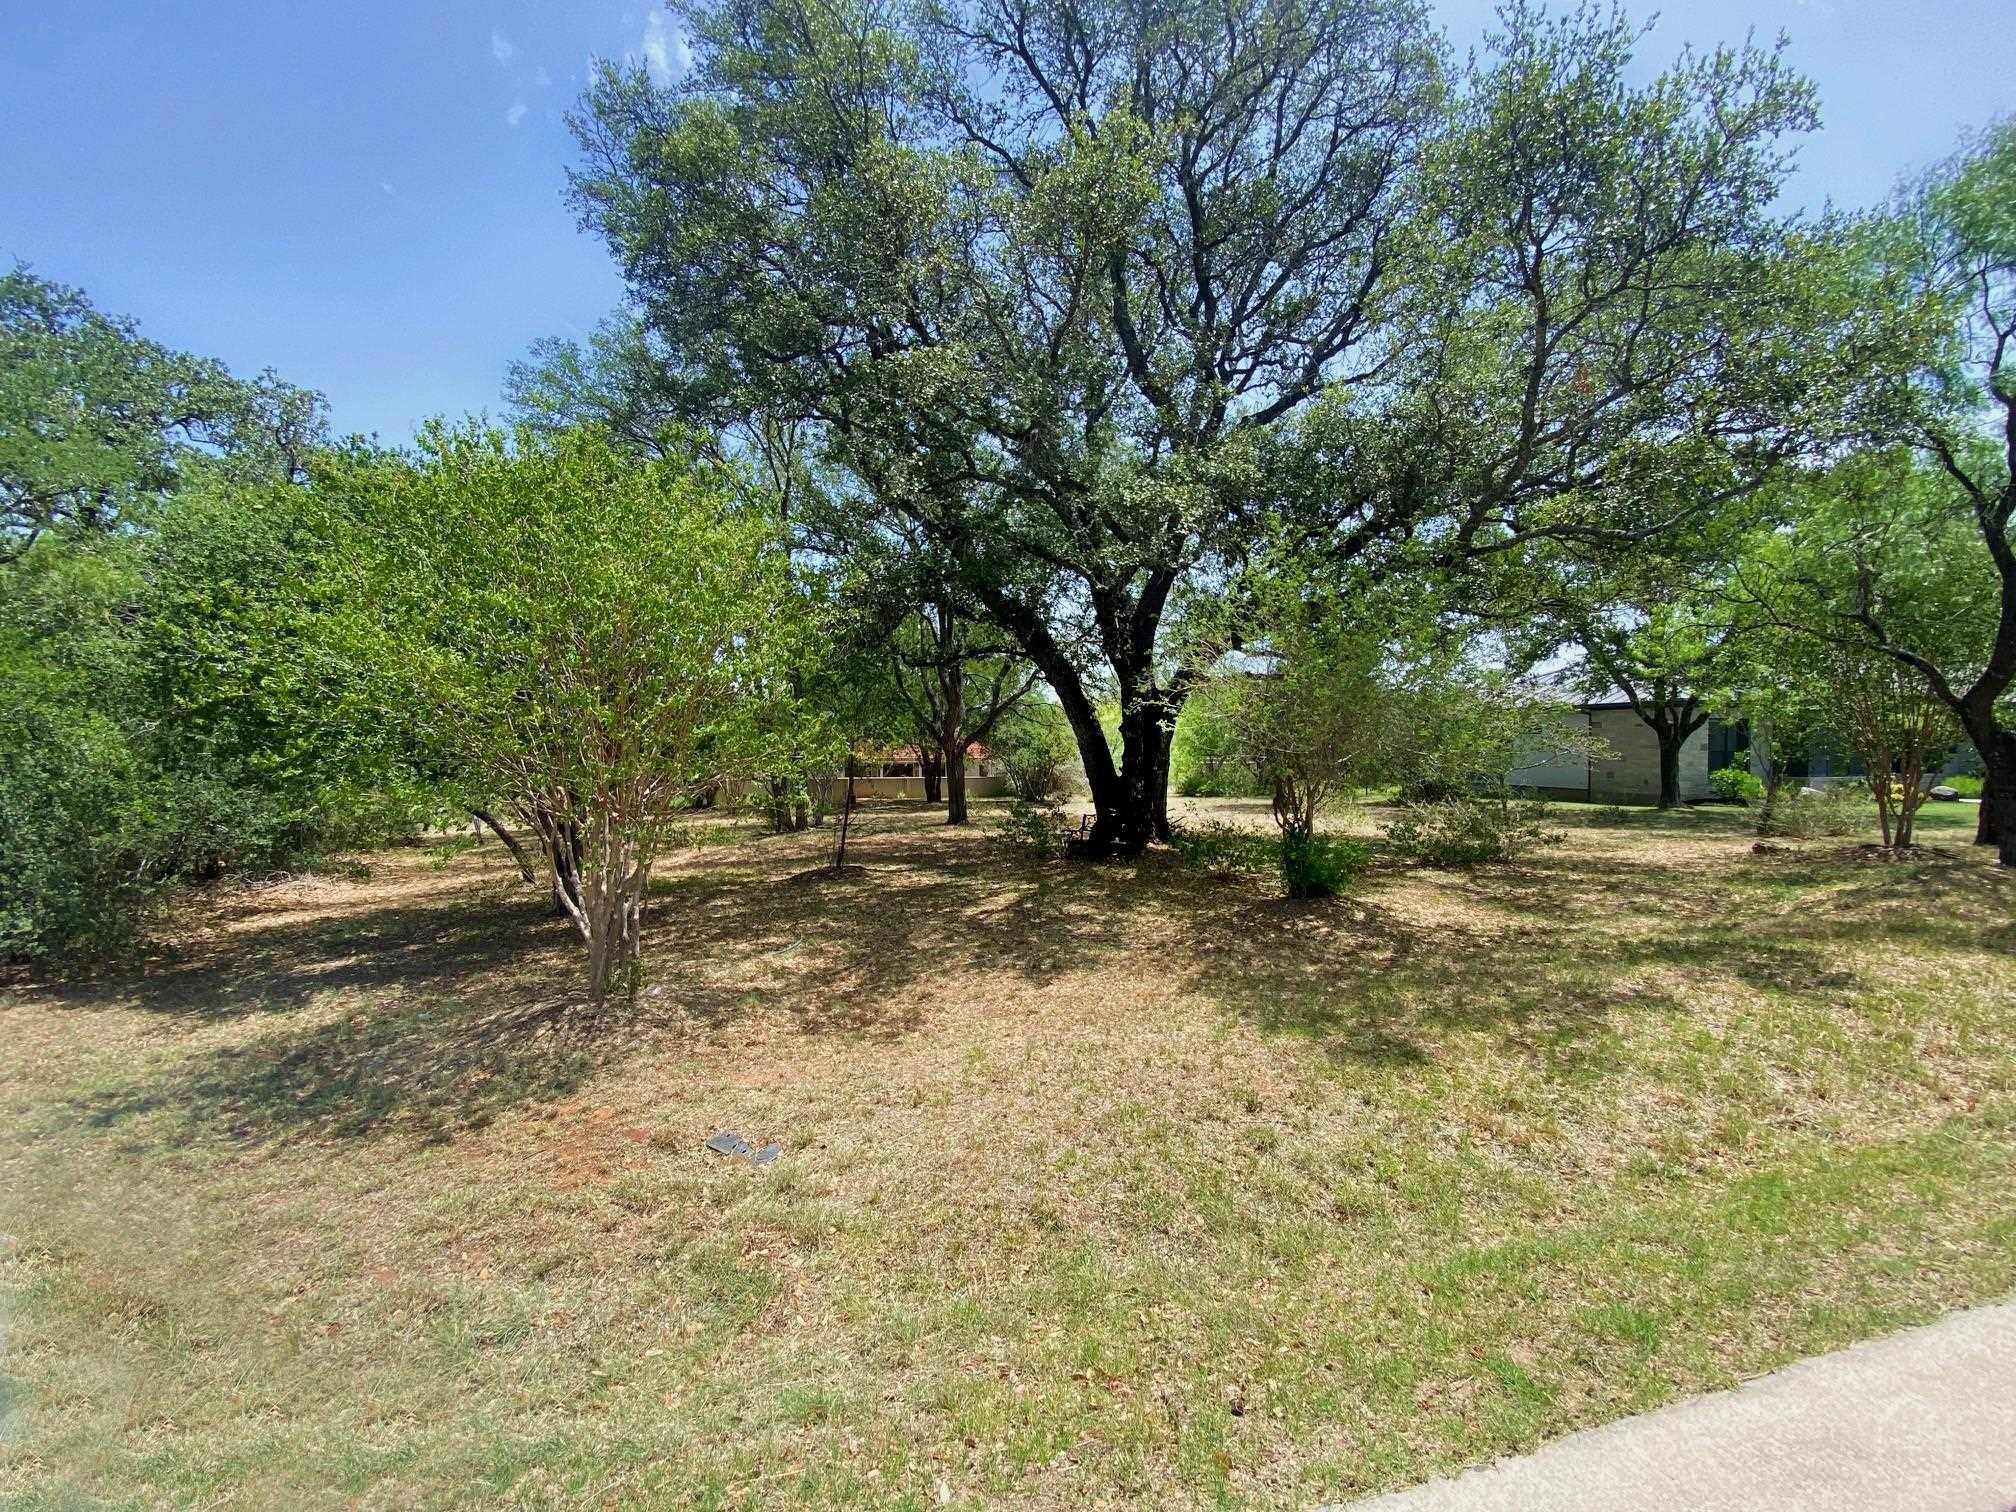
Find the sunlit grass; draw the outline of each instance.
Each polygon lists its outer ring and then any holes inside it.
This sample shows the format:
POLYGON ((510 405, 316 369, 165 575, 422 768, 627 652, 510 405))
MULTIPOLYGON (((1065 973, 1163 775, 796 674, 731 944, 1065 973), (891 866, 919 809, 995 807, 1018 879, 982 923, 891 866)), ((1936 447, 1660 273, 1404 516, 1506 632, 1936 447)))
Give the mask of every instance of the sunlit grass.
POLYGON ((2006 1290, 2016 1283, 2016 1214, 2006 1199, 2016 1147, 2016 890, 1966 840, 1974 810, 1927 809, 1920 855, 1892 862, 1831 840, 1755 855, 1737 811, 1568 813, 1565 841, 1514 866, 1451 874, 1378 866, 1350 901, 1308 906, 1185 874, 1161 853, 1127 866, 1039 866, 896 810, 872 810, 858 842, 865 877, 808 882, 821 838, 747 839, 696 850, 666 872, 650 924, 651 982, 638 1017, 586 1032, 574 1007, 575 947, 489 850, 377 857, 370 881, 309 881, 247 898, 139 980, 17 990, 2 1017, 0 1196, 14 1417, 0 1447, 0 1494, 24 1505, 1023 1505, 1304 1503, 1422 1478, 2006 1290), (722 1126, 787 1147, 760 1171, 699 1149, 722 1126))

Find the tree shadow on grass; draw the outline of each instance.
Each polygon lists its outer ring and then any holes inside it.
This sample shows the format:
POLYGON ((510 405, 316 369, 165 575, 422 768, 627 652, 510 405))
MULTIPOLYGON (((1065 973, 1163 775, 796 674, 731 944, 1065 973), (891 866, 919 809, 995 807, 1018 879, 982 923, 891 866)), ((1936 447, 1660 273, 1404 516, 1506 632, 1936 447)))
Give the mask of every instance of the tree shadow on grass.
POLYGON ((2016 946, 2009 880, 1964 853, 1936 851, 1899 862, 1872 863, 1861 852, 1813 857, 1790 890, 1745 849, 1711 875, 1698 860, 1542 852, 1513 866, 1438 874, 1430 884, 1461 902, 1447 923, 1410 923, 1379 905, 1376 873, 1370 897, 1339 905, 1350 920, 1347 945, 1308 938, 1299 959, 1281 942, 1251 933, 1225 948, 1196 983, 1263 1028, 1314 1037, 1338 1063, 1408 1071, 1433 1061, 1438 1039, 1449 1033, 1494 1034, 1506 1052, 1529 1056, 1552 1075, 1602 1074, 1605 1045, 1624 1015, 1692 1013, 1699 988, 1829 1004, 1864 990, 1868 979, 1848 950, 1873 944, 1929 954, 2010 953, 2016 946))
POLYGON ((229 936, 134 978, 53 988, 44 998, 74 1010, 142 1007, 169 1032, 239 1028, 230 1043, 203 1049, 167 1073, 149 1067, 127 1085, 86 1096, 77 1109, 90 1126, 121 1130, 137 1147, 208 1135, 240 1145, 401 1135, 444 1140, 521 1103, 568 1096, 665 1029, 702 1032, 757 1015, 801 1033, 896 1038, 927 1025, 927 992, 950 974, 1046 981, 1126 951, 1130 919, 1173 902, 1123 868, 1031 867, 969 837, 898 831, 863 838, 861 873, 823 881, 805 877, 803 848, 768 842, 758 854, 700 855, 656 884, 645 934, 647 985, 637 1002, 613 1005, 598 1023, 584 1019, 579 942, 535 895, 445 878, 441 887, 395 904, 357 906, 322 918, 249 919, 229 936))
POLYGON ((1840 940, 1885 930, 1918 945, 2009 949, 2013 932, 1984 927, 1985 910, 2007 893, 1959 871, 1937 873, 1930 895, 1902 872, 1865 875, 1820 868, 1832 906, 1757 912, 1688 865, 1559 855, 1433 883, 1458 905, 1432 923, 1381 900, 1393 874, 1375 870, 1358 897, 1311 905, 1268 896, 1263 883, 1214 883, 1158 853, 1124 864, 1039 863, 924 821, 884 823, 858 843, 861 874, 816 884, 800 878, 823 842, 790 837, 689 855, 660 876, 647 925, 647 995, 587 1029, 579 1018, 580 947, 537 897, 449 877, 393 903, 360 902, 328 918, 252 920, 203 954, 125 983, 57 990, 67 1007, 142 1005, 170 1030, 246 1028, 236 1039, 84 1101, 83 1116, 142 1141, 207 1133, 244 1143, 404 1134, 443 1139, 523 1102, 568 1096, 671 1023, 684 1030, 730 1029, 751 1015, 796 1033, 891 1039, 928 1029, 937 995, 1151 972, 1270 1031, 1315 1038, 1337 1063, 1418 1075, 1447 1034, 1488 1035, 1557 1076, 1599 1075, 1620 1014, 1687 1013, 1686 972, 1773 994, 1843 994, 1860 981, 1833 953, 1840 940))
POLYGON ((662 877, 653 886, 655 924, 649 945, 653 975, 661 981, 721 983, 713 1001, 737 1013, 756 1010, 784 1019, 803 1032, 842 1032, 894 1038, 922 1027, 919 995, 943 982, 975 976, 1039 985, 1118 962, 1134 947, 1145 915, 1176 922, 1223 904, 1157 885, 1162 857, 1121 865, 1032 863, 968 834, 909 829, 866 836, 852 851, 862 870, 845 878, 798 869, 782 858, 776 874, 751 879, 702 868, 662 877), (737 992, 736 982, 761 986, 737 992))
POLYGON ((1585 1074, 1596 1064, 1590 1047, 1611 1035, 1613 1014, 1678 1011, 1673 994, 1629 979, 1593 943, 1569 932, 1519 925, 1501 929, 1451 921, 1427 927, 1408 921, 1375 900, 1361 897, 1333 904, 1336 915, 1327 932, 1294 942, 1250 927, 1221 947, 1214 969, 1193 978, 1193 985, 1264 1030, 1315 1039, 1336 1064, 1414 1073, 1433 1065, 1436 1044, 1448 1035, 1489 1035, 1506 1051, 1542 1064, 1552 1075, 1585 1074))
POLYGON ((390 995, 456 993, 475 980, 506 978, 518 993, 559 990, 574 962, 564 957, 574 938, 566 921, 554 919, 531 893, 464 887, 432 897, 250 928, 204 942, 135 973, 51 985, 38 992, 39 999, 75 1009, 135 1007, 185 1022, 212 1022, 294 1012, 332 994, 390 995))
POLYGON ((635 1046, 634 1038, 584 1034, 564 1001, 482 1010, 478 1003, 449 999, 432 1008, 404 1002, 305 1027, 292 1027, 205 1053, 174 1073, 83 1099, 79 1109, 90 1126, 122 1130, 132 1148, 172 1146, 193 1135, 219 1137, 239 1147, 396 1134, 441 1143, 521 1103, 564 1097, 581 1088, 597 1071, 635 1046))

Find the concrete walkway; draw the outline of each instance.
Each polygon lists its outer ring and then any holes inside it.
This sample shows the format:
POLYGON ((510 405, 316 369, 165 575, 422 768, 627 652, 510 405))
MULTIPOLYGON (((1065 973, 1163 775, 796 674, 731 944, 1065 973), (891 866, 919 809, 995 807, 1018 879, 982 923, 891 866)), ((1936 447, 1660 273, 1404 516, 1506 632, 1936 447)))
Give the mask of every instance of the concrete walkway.
POLYGON ((1352 1505, 1349 1512, 1912 1512, 2009 1512, 2016 1507, 2016 1303, 2002 1303, 1952 1315, 1934 1324, 1805 1361, 1741 1386, 1569 1436, 1524 1457, 1352 1505))

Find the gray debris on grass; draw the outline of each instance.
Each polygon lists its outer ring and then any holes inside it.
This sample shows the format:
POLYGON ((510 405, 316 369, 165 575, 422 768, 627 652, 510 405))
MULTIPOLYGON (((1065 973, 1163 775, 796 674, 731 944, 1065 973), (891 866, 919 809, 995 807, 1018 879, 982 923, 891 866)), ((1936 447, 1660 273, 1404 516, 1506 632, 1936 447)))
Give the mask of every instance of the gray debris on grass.
POLYGON ((781 1142, 772 1142, 759 1150, 733 1130, 723 1130, 710 1137, 703 1147, 714 1153, 732 1157, 748 1157, 752 1165, 763 1166, 777 1161, 783 1152, 781 1142))

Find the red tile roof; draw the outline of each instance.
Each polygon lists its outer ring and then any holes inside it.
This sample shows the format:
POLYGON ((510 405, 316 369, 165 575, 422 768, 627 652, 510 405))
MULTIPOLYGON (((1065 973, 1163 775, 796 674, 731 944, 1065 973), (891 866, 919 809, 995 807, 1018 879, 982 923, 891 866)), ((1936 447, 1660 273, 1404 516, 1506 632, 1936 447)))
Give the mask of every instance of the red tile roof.
MULTIPOLYGON (((889 763, 917 763, 920 759, 918 750, 913 744, 892 749, 884 754, 881 759, 889 763)), ((976 740, 967 746, 967 754, 970 758, 985 760, 989 754, 986 747, 976 740)))

